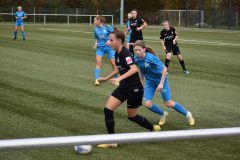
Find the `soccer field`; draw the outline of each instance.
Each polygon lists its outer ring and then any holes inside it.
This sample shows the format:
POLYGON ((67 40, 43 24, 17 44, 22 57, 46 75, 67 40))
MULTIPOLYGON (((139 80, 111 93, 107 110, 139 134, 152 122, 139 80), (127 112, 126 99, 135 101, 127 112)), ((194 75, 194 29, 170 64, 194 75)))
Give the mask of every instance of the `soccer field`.
MULTIPOLYGON (((12 41, 14 24, 6 23, 0 25, 0 139, 9 139, 39 137, 46 137, 101 134, 106 134, 104 121, 103 108, 108 97, 115 87, 109 83, 105 83, 98 87, 94 87, 95 52, 93 48, 94 41, 93 26, 79 25, 50 24, 46 25, 26 25, 26 41, 21 41, 19 32, 18 40, 12 41)), ((185 59, 186 65, 190 72, 189 76, 184 74, 175 56, 170 63, 169 76, 172 98, 182 104, 193 113, 197 124, 192 127, 188 126, 185 118, 171 109, 164 107, 160 96, 156 95, 154 101, 170 113, 165 124, 162 128, 163 131, 197 129, 240 126, 240 31, 202 30, 182 28, 177 28, 180 37, 179 45, 185 59)), ((94 146, 92 153, 88 155, 78 155, 73 151, 73 147, 53 148, 7 151, 0 151, 0 160, 87 160, 91 159, 102 160, 151 160, 160 159, 193 160, 197 159, 226 160, 240 160, 240 137, 229 137, 227 138, 218 138, 147 143, 121 144, 115 149, 100 149, 94 146)), ((126 103, 119 108, 115 114, 116 133, 132 132, 145 132, 146 130, 127 120, 126 103)), ((154 48, 159 54, 163 62, 165 58, 165 54, 161 49, 159 38, 160 27, 150 26, 143 32, 146 43, 154 48)), ((153 123, 158 123, 160 117, 140 106, 140 113, 145 116, 153 123)), ((101 76, 105 75, 111 71, 111 66, 105 56, 101 76)))

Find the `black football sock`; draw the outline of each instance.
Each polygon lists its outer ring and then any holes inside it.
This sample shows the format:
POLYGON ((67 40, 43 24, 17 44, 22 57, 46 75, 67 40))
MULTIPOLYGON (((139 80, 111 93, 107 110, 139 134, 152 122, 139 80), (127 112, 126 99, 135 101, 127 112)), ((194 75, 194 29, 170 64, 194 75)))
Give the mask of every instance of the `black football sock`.
POLYGON ((184 60, 178 62, 181 64, 183 70, 187 70, 186 69, 185 65, 184 60))
POLYGON ((114 128, 115 124, 114 120, 113 111, 105 107, 104 109, 105 119, 105 123, 107 130, 109 134, 114 134, 114 128))
POLYGON ((170 59, 165 59, 165 65, 168 69, 170 63, 170 59))
POLYGON ((136 117, 128 117, 129 120, 134 122, 147 129, 151 131, 153 131, 153 125, 145 118, 139 115, 134 116, 136 117))

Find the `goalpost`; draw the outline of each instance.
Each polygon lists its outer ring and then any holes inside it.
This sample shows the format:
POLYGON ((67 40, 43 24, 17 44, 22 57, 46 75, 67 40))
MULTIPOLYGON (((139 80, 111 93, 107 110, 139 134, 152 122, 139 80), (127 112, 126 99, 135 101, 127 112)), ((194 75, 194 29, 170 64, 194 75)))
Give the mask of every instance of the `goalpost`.
MULTIPOLYGON (((32 22, 34 23, 39 22, 44 24, 45 25, 48 23, 65 23, 68 25, 72 23, 89 23, 89 25, 92 25, 93 18, 98 15, 87 15, 81 14, 83 15, 73 14, 27 14, 27 22, 32 22)), ((0 18, 2 22, 7 22, 12 21, 12 17, 16 16, 15 15, 14 13, 0 13, 0 18)), ((113 25, 114 20, 114 16, 112 15, 101 15, 106 18, 108 23, 112 25, 113 25)))

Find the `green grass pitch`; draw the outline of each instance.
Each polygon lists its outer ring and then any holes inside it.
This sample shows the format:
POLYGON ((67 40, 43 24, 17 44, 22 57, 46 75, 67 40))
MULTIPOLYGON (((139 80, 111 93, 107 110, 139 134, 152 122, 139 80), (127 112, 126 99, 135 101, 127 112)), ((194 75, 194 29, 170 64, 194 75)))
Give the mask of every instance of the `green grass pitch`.
MULTIPOLYGON (((93 48, 94 40, 92 31, 94 26, 83 25, 47 24, 46 26, 35 24, 26 24, 26 41, 21 41, 20 36, 16 42, 12 40, 14 24, 2 23, 0 27, 0 139, 5 139, 83 135, 102 134, 106 133, 103 114, 103 108, 108 97, 115 87, 108 83, 103 84, 99 87, 94 87, 95 52, 93 48)), ((160 96, 156 94, 154 102, 170 112, 166 124, 162 127, 162 131, 225 127, 235 127, 240 125, 240 31, 204 30, 177 28, 180 36, 179 45, 185 59, 186 65, 190 71, 190 75, 184 75, 175 56, 170 64, 169 75, 172 98, 182 104, 193 113, 196 120, 196 125, 192 127, 188 126, 185 118, 172 110, 163 106, 163 102, 160 96)), ((116 149, 98 149, 95 145, 91 154, 83 156, 75 154, 72 147, 35 149, 26 150, 0 151, 0 160, 88 160, 92 159, 101 160, 153 160, 157 159, 182 160, 208 159, 213 160, 240 160, 240 137, 229 137, 227 138, 218 138, 147 143, 123 144, 116 149)), ((135 132, 144 132, 147 131, 127 120, 126 105, 124 104, 115 112, 116 128, 116 133, 135 132)), ((144 32, 146 43, 158 51, 160 57, 164 62, 165 54, 161 49, 159 39, 160 26, 149 26, 144 32)), ((139 113, 145 116, 153 123, 158 123, 159 117, 141 106, 139 113)), ((110 64, 105 56, 101 75, 105 75, 111 71, 110 64)))

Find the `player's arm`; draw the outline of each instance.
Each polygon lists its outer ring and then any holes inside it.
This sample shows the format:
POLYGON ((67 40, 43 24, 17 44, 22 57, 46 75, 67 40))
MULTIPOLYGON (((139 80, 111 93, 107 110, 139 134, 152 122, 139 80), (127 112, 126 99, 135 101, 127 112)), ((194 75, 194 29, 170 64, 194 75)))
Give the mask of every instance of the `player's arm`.
POLYGON ((95 30, 94 29, 95 42, 93 48, 96 49, 98 44, 97 35, 95 30))
POLYGON ((131 29, 131 27, 129 27, 125 29, 124 34, 126 35, 131 29))
POLYGON ((22 19, 26 19, 27 17, 25 13, 24 12, 22 19))
POLYGON ((98 44, 98 40, 96 38, 93 48, 96 49, 98 44))
POLYGON ((140 78, 142 85, 144 85, 144 75, 141 71, 140 78))
POLYGON ((140 28, 141 30, 147 27, 149 25, 144 21, 142 26, 140 28))
POLYGON ((115 68, 112 73, 111 73, 105 77, 101 77, 97 80, 100 82, 104 82, 114 77, 115 75, 119 73, 119 70, 116 66, 115 68))
POLYGON ((165 43, 164 45, 165 39, 163 33, 161 31, 160 36, 160 42, 162 46, 164 51, 166 50, 166 48, 165 43))
POLYGON ((129 77, 138 72, 138 69, 136 65, 134 64, 133 64, 129 66, 131 68, 128 70, 129 71, 119 77, 114 79, 110 79, 110 80, 112 84, 116 84, 129 77))
POLYGON ((147 21, 146 23, 142 18, 141 20, 141 27, 137 27, 137 31, 143 30, 146 26, 147 28, 148 23, 147 25, 147 21))
POLYGON ((166 47, 164 43, 164 39, 160 39, 160 42, 162 46, 164 51, 166 50, 166 47))
POLYGON ((167 71, 167 67, 164 66, 162 73, 162 76, 159 84, 156 90, 157 92, 161 92, 163 88, 164 82, 166 77, 167 71))
POLYGON ((178 37, 178 35, 175 29, 174 30, 174 35, 175 37, 173 41, 173 44, 176 44, 178 37))

